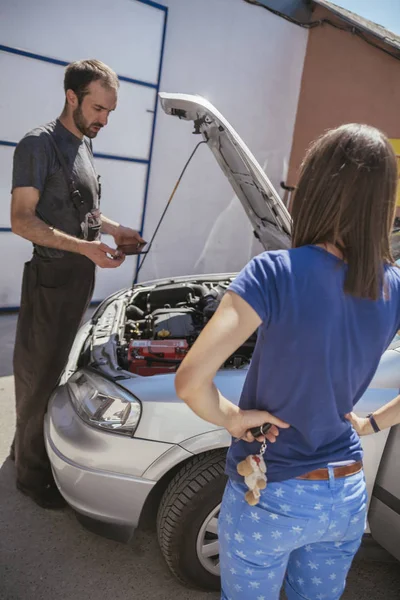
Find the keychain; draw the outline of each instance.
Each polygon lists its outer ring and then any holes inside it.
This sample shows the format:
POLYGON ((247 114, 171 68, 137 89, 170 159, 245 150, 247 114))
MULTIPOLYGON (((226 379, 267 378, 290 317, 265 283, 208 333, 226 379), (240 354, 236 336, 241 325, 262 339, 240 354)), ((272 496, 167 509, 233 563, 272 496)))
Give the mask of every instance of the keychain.
MULTIPOLYGON (((241 461, 237 466, 237 470, 240 475, 244 477, 245 483, 250 490, 245 494, 245 498, 249 505, 254 506, 258 504, 261 495, 260 490, 266 489, 267 483, 267 479, 266 475, 267 469, 264 457, 267 447, 267 443, 265 438, 258 454, 247 456, 245 460, 241 461)), ((250 430, 253 436, 257 437, 261 435, 265 435, 272 425, 267 423, 261 427, 250 430)))

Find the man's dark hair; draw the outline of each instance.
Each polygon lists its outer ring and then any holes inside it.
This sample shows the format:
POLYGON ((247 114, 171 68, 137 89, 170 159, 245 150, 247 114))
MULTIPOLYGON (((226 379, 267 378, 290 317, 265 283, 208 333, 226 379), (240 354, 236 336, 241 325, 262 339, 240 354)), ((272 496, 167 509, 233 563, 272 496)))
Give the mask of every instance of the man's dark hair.
POLYGON ((360 124, 348 124, 329 131, 312 144, 304 159, 292 206, 293 229, 292 242, 293 247, 330 243, 338 247, 342 252, 347 265, 344 291, 355 296, 375 300, 381 297, 384 265, 394 263, 390 247, 390 236, 394 219, 398 175, 396 158, 393 148, 384 134, 376 128, 360 124))
POLYGON ((75 92, 78 98, 79 104, 81 104, 84 97, 88 92, 88 85, 94 81, 101 81, 104 86, 117 90, 119 87, 119 82, 118 77, 112 69, 102 62, 93 58, 92 60, 82 60, 71 63, 66 67, 64 81, 64 89, 66 93, 69 89, 75 92))

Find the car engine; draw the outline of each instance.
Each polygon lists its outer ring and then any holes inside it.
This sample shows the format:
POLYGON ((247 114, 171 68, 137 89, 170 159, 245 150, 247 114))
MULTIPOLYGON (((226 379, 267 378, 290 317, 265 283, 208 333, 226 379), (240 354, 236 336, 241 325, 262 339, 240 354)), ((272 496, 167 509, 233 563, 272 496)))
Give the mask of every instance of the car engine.
MULTIPOLYGON (((127 307, 124 339, 119 348, 119 362, 122 368, 139 375, 148 376, 164 373, 175 372, 205 325, 214 314, 230 282, 229 281, 157 285, 153 288, 137 292, 127 307)), ((254 348, 255 340, 252 336, 226 363, 226 367, 239 368, 248 363, 254 348)))

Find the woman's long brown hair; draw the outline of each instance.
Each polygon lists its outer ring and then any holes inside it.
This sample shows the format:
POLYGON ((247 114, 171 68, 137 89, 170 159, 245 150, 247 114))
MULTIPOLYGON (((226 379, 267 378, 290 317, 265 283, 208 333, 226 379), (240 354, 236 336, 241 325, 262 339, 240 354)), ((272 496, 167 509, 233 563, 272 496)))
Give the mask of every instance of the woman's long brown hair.
POLYGON ((397 164, 395 154, 386 136, 376 128, 359 124, 348 124, 329 131, 312 144, 302 164, 300 177, 292 205, 293 228, 292 233, 292 247, 328 243, 332 243, 340 249, 348 266, 345 282, 345 292, 360 297, 376 300, 382 293, 384 263, 394 263, 390 247, 390 235, 394 218, 397 182, 397 164))

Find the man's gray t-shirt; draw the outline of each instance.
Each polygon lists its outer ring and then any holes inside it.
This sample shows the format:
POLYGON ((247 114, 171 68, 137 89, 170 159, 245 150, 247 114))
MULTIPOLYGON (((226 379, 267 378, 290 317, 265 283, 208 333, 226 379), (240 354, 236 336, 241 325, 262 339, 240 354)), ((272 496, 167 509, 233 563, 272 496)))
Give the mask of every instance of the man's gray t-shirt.
MULTIPOLYGON (((57 120, 35 129, 25 135, 15 149, 13 163, 12 190, 18 187, 34 187, 39 191, 40 195, 36 211, 38 217, 51 226, 75 237, 86 239, 97 239, 99 235, 100 215, 98 180, 89 146, 87 142, 78 138, 63 126, 57 118, 57 120), (50 137, 52 134, 65 162, 84 203, 84 210, 79 212, 71 199, 70 188, 50 137)), ((63 257, 67 252, 35 245, 35 252, 44 257, 63 257)))

